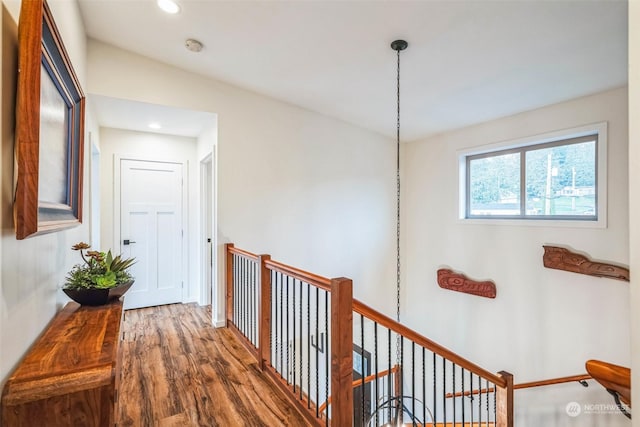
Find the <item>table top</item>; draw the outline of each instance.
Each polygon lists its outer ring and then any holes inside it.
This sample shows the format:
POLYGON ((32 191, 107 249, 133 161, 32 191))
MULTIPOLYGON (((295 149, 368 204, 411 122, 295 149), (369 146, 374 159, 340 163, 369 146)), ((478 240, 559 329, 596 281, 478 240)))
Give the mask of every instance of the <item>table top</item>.
POLYGON ((71 301, 56 315, 40 337, 36 341, 5 385, 3 396, 3 404, 17 404, 28 399, 51 397, 98 386, 110 384, 114 374, 118 345, 118 338, 122 316, 122 301, 116 300, 102 306, 83 306, 71 301))

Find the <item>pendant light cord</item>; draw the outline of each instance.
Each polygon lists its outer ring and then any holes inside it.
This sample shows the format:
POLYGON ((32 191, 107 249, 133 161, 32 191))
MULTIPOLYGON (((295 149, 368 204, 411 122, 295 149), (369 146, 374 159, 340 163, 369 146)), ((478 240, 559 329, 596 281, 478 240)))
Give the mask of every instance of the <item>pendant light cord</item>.
POLYGON ((400 50, 397 50, 397 127, 396 131, 397 136, 396 153, 397 158, 396 167, 397 198, 396 239, 397 246, 396 281, 396 289, 397 293, 396 297, 396 319, 399 324, 400 322, 401 290, 401 265, 400 230, 400 222, 401 208, 400 203, 401 189, 400 166, 400 50))
MULTIPOLYGON (((391 48, 397 52, 397 77, 396 81, 397 97, 396 145, 396 182, 397 186, 396 213, 396 247, 397 251, 396 262, 396 321, 400 324, 401 296, 401 233, 401 185, 400 162, 400 67, 400 51, 404 50, 409 44, 403 40, 396 40, 391 43, 391 48)), ((401 345, 402 336, 398 332, 396 335, 396 365, 400 366, 402 364, 401 345)), ((397 390, 396 392, 400 397, 401 391, 397 390)), ((396 416, 401 415, 397 411, 396 416)))

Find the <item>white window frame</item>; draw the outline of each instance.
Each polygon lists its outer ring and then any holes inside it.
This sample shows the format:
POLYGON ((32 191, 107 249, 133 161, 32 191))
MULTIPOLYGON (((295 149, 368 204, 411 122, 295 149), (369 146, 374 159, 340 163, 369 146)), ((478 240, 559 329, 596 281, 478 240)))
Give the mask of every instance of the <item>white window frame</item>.
POLYGON ((608 126, 607 121, 593 124, 536 135, 524 138, 460 150, 457 152, 459 176, 458 207, 458 221, 467 224, 515 225, 528 226, 595 228, 607 228, 607 144, 608 126), (466 188, 467 166, 466 157, 475 155, 554 142, 594 134, 598 135, 596 172, 597 176, 597 220, 554 219, 544 218, 505 218, 497 216, 493 218, 466 218, 466 188))

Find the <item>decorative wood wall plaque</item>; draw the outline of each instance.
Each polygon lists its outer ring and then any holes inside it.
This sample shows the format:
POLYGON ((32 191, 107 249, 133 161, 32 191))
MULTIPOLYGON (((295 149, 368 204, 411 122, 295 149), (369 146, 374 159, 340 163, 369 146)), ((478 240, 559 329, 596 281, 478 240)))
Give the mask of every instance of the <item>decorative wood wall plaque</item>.
POLYGON ((630 277, 629 269, 608 263, 596 262, 590 260, 585 256, 571 251, 565 248, 542 245, 545 251, 543 257, 543 263, 546 268, 556 269, 599 277, 603 277, 626 281, 628 282, 630 277))
POLYGON ((490 281, 475 281, 468 278, 464 275, 460 273, 456 273, 448 269, 439 269, 437 272, 437 282, 441 288, 465 293, 483 297, 492 298, 492 299, 496 297, 496 287, 494 282, 490 281))

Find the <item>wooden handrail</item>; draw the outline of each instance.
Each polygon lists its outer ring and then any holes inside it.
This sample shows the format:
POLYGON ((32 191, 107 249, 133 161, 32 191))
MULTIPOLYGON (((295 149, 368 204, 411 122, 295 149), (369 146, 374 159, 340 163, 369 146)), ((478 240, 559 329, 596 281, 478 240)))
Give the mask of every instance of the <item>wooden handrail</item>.
POLYGON ((579 382, 592 379, 592 377, 588 374, 580 374, 576 375, 556 378, 549 379, 517 384, 514 387, 514 389, 518 389, 533 388, 538 387, 558 384, 572 382, 579 382))
POLYGON ((423 336, 359 301, 354 299, 353 305, 354 311, 383 326, 397 333, 423 347, 443 357, 466 370, 470 371, 490 381, 500 387, 507 387, 506 381, 501 377, 467 360, 439 344, 423 336))
MULTIPOLYGON (((576 375, 529 382, 514 385, 514 390, 521 389, 538 387, 558 384, 572 382, 578 382, 593 379, 589 374, 579 374, 581 375, 576 375)), ((475 395, 481 393, 489 393, 494 392, 494 387, 466 391, 464 392, 448 393, 444 396, 447 398, 475 395)))
POLYGON ((279 272, 317 287, 329 292, 331 291, 331 279, 326 278, 303 270, 298 269, 276 261, 270 260, 265 261, 265 266, 270 270, 279 272))
MULTIPOLYGON (((398 372, 399 370, 398 364, 391 368, 392 369, 382 371, 377 374, 372 374, 364 378, 364 384, 366 384, 373 381, 398 372)), ((330 395, 323 404, 319 406, 319 413, 322 413, 328 406, 331 402, 331 397, 330 395)), ((356 388, 363 384, 363 378, 352 381, 352 388, 356 388)))
POLYGON ((227 247, 228 252, 232 254, 235 254, 240 255, 246 258, 248 258, 254 261, 258 261, 258 255, 252 253, 238 248, 236 248, 231 244, 230 243, 227 247))
POLYGON ((630 407, 631 405, 631 388, 630 369, 628 368, 597 360, 590 360, 586 362, 587 372, 605 388, 618 394, 621 401, 630 407))

